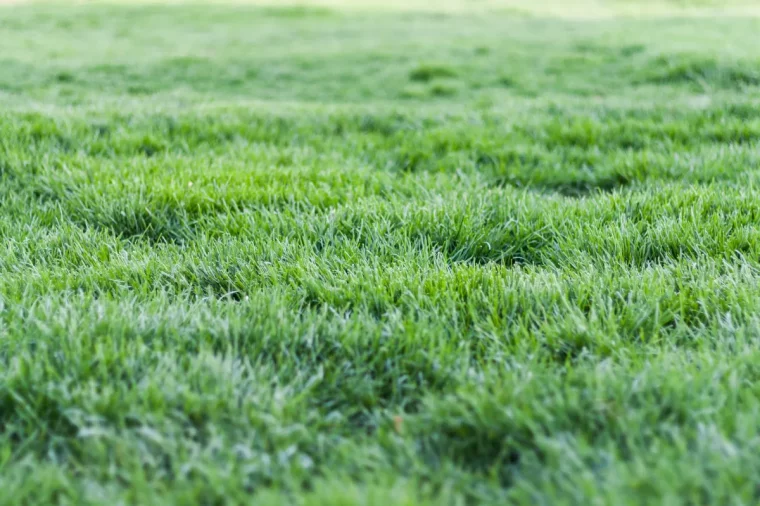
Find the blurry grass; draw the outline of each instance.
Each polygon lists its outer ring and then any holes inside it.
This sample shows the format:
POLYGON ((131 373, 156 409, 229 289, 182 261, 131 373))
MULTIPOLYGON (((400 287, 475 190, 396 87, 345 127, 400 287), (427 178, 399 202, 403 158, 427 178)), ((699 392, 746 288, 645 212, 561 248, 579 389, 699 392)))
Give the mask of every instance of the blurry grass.
MULTIPOLYGON (((574 0, 570 1, 550 0, 535 2, 527 0, 320 0, 227 0, 221 4, 232 5, 250 5, 268 8, 269 12, 288 17, 312 16, 337 11, 354 11, 427 12, 455 14, 468 13, 499 12, 503 13, 548 15, 562 17, 606 17, 618 15, 643 14, 650 16, 655 15, 666 15, 675 13, 697 15, 709 15, 711 8, 715 11, 733 12, 758 13, 754 0, 574 0)), ((203 3, 190 0, 169 0, 161 3, 175 5, 188 5, 203 3)), ((109 2, 102 0, 85 0, 79 3, 97 4, 109 2)), ((43 3, 55 3, 56 0, 43 0, 43 3)), ((154 3, 146 0, 138 0, 138 3, 154 3)))
POLYGON ((431 4, 344 3, 280 5, 29 4, 0 8, 0 238, 0 504, 557 504, 740 504, 756 502, 760 292, 756 284, 760 255, 760 52, 749 41, 758 33, 758 18, 676 2, 530 3, 513 1, 431 4))

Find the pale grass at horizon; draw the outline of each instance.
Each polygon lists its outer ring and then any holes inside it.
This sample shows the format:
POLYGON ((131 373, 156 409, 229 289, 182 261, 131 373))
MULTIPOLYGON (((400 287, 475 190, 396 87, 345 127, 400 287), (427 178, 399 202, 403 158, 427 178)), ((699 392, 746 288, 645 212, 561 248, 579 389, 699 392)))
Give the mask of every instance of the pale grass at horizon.
POLYGON ((325 8, 349 11, 377 10, 382 11, 437 12, 454 14, 471 13, 506 12, 528 15, 544 15, 563 18, 593 19, 620 16, 661 16, 676 15, 699 16, 726 16, 743 15, 760 16, 760 2, 753 0, 703 0, 695 5, 686 5, 682 2, 663 0, 546 0, 542 1, 524 0, 225 0, 219 1, 155 0, 0 0, 0 4, 21 4, 30 3, 42 5, 90 5, 94 4, 133 5, 143 4, 164 5, 243 5, 288 8, 292 7, 325 8))

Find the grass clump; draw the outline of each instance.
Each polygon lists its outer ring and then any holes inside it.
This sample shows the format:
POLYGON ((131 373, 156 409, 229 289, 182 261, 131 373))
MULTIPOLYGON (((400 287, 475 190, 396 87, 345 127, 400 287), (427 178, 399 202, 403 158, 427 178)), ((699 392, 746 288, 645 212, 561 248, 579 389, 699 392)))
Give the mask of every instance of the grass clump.
POLYGON ((457 72, 453 67, 443 64, 420 64, 408 73, 410 81, 427 82, 442 78, 452 78, 457 76, 457 72))

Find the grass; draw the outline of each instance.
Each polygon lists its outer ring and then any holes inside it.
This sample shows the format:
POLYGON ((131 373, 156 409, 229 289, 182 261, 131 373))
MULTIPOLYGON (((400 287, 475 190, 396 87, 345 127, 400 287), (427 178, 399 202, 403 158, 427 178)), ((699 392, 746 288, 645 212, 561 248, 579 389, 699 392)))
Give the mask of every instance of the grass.
POLYGON ((719 8, 718 2, 525 2, 517 0, 393 3, 326 1, 306 3, 150 4, 13 4, 0 7, 0 488, 0 504, 550 504, 751 504, 758 501, 760 393, 760 53, 753 43, 760 26, 748 3, 719 8))

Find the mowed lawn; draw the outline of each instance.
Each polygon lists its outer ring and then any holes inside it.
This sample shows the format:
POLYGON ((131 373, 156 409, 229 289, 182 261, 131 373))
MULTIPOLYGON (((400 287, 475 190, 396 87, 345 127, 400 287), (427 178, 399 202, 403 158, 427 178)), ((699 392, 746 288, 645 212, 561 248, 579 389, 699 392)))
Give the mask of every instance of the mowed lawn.
POLYGON ((295 1, 218 4, 8 3, 0 7, 0 505, 261 505, 754 504, 760 500, 760 15, 753 2, 583 0, 328 1, 299 4, 295 1))

